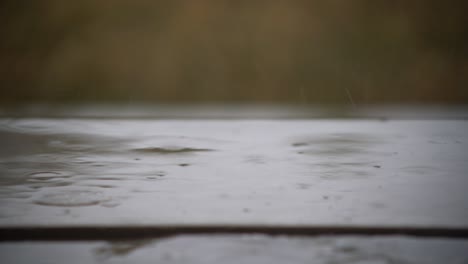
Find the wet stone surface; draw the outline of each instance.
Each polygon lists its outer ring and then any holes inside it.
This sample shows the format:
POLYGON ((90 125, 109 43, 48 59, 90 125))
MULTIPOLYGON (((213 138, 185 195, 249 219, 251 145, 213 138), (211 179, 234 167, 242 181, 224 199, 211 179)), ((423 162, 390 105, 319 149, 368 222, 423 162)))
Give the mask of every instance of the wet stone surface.
POLYGON ((107 242, 36 242, 0 243, 0 256, 5 263, 81 263, 202 263, 206 264, 217 263, 241 263, 270 264, 283 263, 300 264, 307 263, 328 264, 332 263, 387 264, 437 264, 441 263, 452 264, 468 263, 468 240, 454 239, 415 238, 399 236, 383 237, 296 237, 278 236, 274 237, 259 235, 227 235, 205 236, 180 236, 163 239, 107 242))
POLYGON ((468 184, 468 122, 461 120, 358 120, 237 120, 223 121, 209 120, 65 119, 14 119, 2 118, 0 124, 0 226, 29 225, 105 225, 212 224, 309 225, 402 225, 421 226, 468 227, 468 196, 465 191, 468 184))
POLYGON ((40 197, 33 202, 38 205, 53 206, 71 207, 80 206, 87 206, 96 205, 105 200, 100 192, 90 191, 67 190, 63 190, 65 191, 48 193, 40 197))

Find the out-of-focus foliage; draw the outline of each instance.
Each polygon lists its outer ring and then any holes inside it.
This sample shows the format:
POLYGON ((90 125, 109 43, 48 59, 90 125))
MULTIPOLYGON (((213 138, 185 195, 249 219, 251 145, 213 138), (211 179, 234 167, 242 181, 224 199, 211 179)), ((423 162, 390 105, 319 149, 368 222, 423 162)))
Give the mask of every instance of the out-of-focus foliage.
POLYGON ((468 2, 461 0, 394 0, 319 0, 273 0, 269 1, 191 0, 180 1, 126 0, 101 1, 89 0, 72 1, 50 0, 32 1, 4 0, 0 3, 0 101, 14 103, 36 101, 123 101, 188 102, 228 101, 268 102, 347 103, 346 88, 350 91, 357 103, 400 102, 423 102, 468 103, 468 2))

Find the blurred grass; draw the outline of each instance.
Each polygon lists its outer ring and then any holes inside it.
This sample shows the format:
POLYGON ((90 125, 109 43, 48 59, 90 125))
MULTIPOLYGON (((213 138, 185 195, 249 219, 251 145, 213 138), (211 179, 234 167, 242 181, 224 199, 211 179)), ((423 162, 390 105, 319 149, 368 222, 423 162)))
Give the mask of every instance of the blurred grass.
POLYGON ((468 103, 468 29, 467 2, 460 0, 437 1, 433 0, 392 1, 376 0, 344 0, 316 1, 307 0, 235 1, 222 0, 172 1, 129 0, 97 1, 91 0, 69 1, 50 0, 32 1, 5 0, 0 2, 0 101, 4 103, 90 101, 96 102, 123 101, 174 102, 267 102, 290 103, 329 103, 348 104, 347 88, 357 104, 378 103, 468 103))

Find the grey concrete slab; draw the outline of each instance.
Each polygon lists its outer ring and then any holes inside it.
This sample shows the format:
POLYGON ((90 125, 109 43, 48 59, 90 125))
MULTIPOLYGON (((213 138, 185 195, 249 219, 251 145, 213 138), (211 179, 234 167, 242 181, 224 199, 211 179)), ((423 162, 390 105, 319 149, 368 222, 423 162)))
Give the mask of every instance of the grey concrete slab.
POLYGON ((261 235, 228 235, 200 236, 178 236, 165 239, 153 240, 142 240, 111 242, 100 241, 92 242, 30 242, 0 243, 0 258, 3 263, 46 263, 50 264, 59 263, 163 263, 246 263, 265 264, 288 263, 292 264, 307 263, 328 264, 332 263, 389 264, 429 264, 434 263, 459 264, 468 263, 468 239, 421 239, 401 236, 379 237, 361 237, 357 236, 345 237, 295 237, 281 236, 273 237, 261 235))
POLYGON ((353 119, 309 120, 221 120, 55 119, 17 119, 1 118, 0 123, 0 227, 14 226, 171 225, 350 225, 468 227, 468 122, 463 120, 390 120, 386 121, 353 119))

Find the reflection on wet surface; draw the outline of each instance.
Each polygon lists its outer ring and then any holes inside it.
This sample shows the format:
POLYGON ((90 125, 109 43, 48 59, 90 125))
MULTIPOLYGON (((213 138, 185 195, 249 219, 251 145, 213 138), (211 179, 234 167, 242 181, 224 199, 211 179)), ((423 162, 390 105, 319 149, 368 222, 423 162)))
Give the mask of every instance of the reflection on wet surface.
POLYGON ((96 255, 97 255, 99 259, 107 259, 113 257, 124 256, 129 254, 137 250, 155 243, 157 241, 148 239, 150 240, 140 240, 118 241, 108 242, 107 244, 100 247, 97 247, 94 251, 96 255))
POLYGON ((34 125, 21 125, 14 122, 8 122, 8 126, 0 127, 0 139, 3 146, 0 151, 0 180, 1 186, 0 203, 5 204, 8 199, 28 199, 33 205, 64 207, 102 206, 111 208, 120 205, 121 198, 116 198, 111 194, 105 195, 102 190, 109 189, 120 189, 126 197, 130 193, 139 193, 154 192, 150 190, 142 191, 140 187, 156 183, 171 173, 163 168, 171 167, 187 167, 194 154, 216 151, 212 148, 192 147, 133 147, 133 145, 149 145, 158 142, 174 146, 188 143, 203 144, 207 139, 202 137, 170 136, 165 135, 149 137, 141 137, 147 144, 139 142, 140 138, 123 137, 119 135, 110 135, 95 133, 90 133, 84 125, 81 129, 70 125, 71 133, 49 129, 46 121, 42 126, 33 121, 34 125), (174 160, 168 160, 163 156, 168 155, 172 157, 178 154, 183 156, 174 160), (184 153, 192 155, 184 157, 184 153), (137 156, 130 154, 134 152, 137 156))
POLYGON ((314 138, 311 137, 301 141, 290 144, 298 150, 298 154, 316 155, 325 156, 346 156, 366 153, 371 151, 372 147, 373 146, 379 143, 379 141, 369 134, 345 133, 341 133, 337 134, 336 133, 328 135, 320 135, 314 138))
POLYGON ((0 119, 0 202, 2 208, 0 224, 93 223, 115 224, 208 223, 283 223, 290 224, 333 223, 337 224, 370 223, 430 224, 465 225, 468 221, 467 197, 463 186, 468 185, 466 147, 468 126, 465 121, 349 121, 344 123, 339 121, 191 121, 22 119, 5 121, 0 119), (454 144, 434 144, 443 139, 454 144), (63 214, 62 210, 71 208, 73 213, 63 214))
POLYGON ((374 165, 376 159, 383 154, 378 151, 379 145, 385 143, 385 139, 380 139, 375 135, 367 133, 331 133, 326 135, 309 136, 294 142, 290 145, 297 151, 297 154, 303 155, 311 157, 312 162, 309 166, 320 171, 320 178, 327 180, 339 180, 362 179, 373 175, 369 168, 380 165, 374 165), (318 160, 317 157, 324 157, 318 160))

